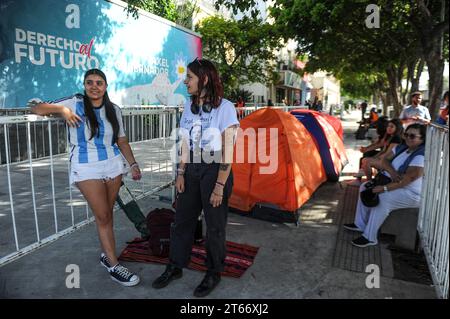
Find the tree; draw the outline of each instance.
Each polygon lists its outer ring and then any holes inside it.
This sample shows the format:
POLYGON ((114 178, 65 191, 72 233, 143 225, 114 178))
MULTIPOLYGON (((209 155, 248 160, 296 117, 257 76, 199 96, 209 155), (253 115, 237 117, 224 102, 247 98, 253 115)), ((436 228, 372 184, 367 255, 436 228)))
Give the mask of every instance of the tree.
POLYGON ((444 0, 430 1, 417 0, 413 1, 409 1, 411 8, 410 15, 408 18, 410 23, 418 35, 422 47, 423 57, 427 64, 429 75, 429 108, 431 116, 436 116, 439 107, 439 103, 443 89, 444 52, 446 45, 448 53, 449 12, 448 2, 444 0), (447 39, 445 46, 444 39, 447 39))
MULTIPOLYGON (((380 11, 381 28, 367 28, 365 22, 369 13, 365 10, 372 1, 336 0, 275 0, 271 14, 275 19, 277 25, 283 28, 284 35, 296 39, 299 43, 299 51, 310 55, 309 70, 322 69, 340 74, 344 68, 352 73, 369 72, 384 72, 387 78, 389 94, 397 114, 406 98, 407 92, 417 88, 419 77, 426 61, 430 77, 430 112, 435 115, 439 99, 442 92, 442 78, 445 52, 448 52, 449 11, 447 1, 443 0, 428 1, 420 0, 383 0, 377 1, 380 11), (404 77, 408 79, 408 86, 402 91, 401 81, 404 77)), ((223 5, 237 11, 253 10, 256 0, 243 1, 227 0, 217 0, 215 5, 223 5)))
POLYGON ((200 10, 197 4, 198 0, 192 1, 186 1, 177 6, 173 0, 125 0, 128 4, 126 8, 127 15, 132 15, 136 20, 139 16, 137 10, 142 9, 149 12, 164 18, 189 29, 193 29, 193 18, 200 10))
POLYGON ((401 108, 401 101, 400 86, 408 60, 420 54, 413 30, 406 22, 403 12, 407 8, 387 0, 377 2, 381 7, 382 24, 380 28, 368 28, 366 22, 366 8, 370 1, 360 1, 340 0, 336 1, 326 0, 311 1, 301 0, 294 1, 286 0, 277 0, 271 12, 278 26, 283 29, 283 33, 299 42, 298 50, 309 54, 307 70, 312 71, 319 69, 330 71, 336 75, 367 73, 365 74, 385 73, 389 86, 389 91, 395 111, 399 115, 401 108))
POLYGON ((138 19, 138 10, 139 8, 159 16, 171 21, 176 22, 179 16, 176 5, 173 0, 125 0, 128 4, 127 9, 126 7, 127 14, 131 14, 134 18, 138 19))
POLYGON ((273 77, 273 71, 274 67, 271 62, 274 58, 274 49, 280 45, 279 37, 276 28, 268 24, 257 18, 243 17, 240 21, 228 20, 218 16, 214 16, 202 20, 195 30, 202 35, 203 51, 205 57, 215 62, 222 77, 226 94, 228 94, 234 89, 243 84, 257 82, 270 82, 273 77))
POLYGON ((232 101, 237 101, 239 97, 242 97, 245 102, 250 102, 251 100, 252 94, 253 93, 247 90, 241 89, 238 88, 238 89, 231 90, 230 95, 229 93, 228 98, 232 101))
POLYGON ((189 29, 194 29, 193 22, 193 18, 199 13, 200 9, 197 5, 198 1, 196 0, 194 2, 190 1, 187 1, 182 4, 177 6, 178 17, 177 18, 175 22, 179 25, 183 26, 189 29))

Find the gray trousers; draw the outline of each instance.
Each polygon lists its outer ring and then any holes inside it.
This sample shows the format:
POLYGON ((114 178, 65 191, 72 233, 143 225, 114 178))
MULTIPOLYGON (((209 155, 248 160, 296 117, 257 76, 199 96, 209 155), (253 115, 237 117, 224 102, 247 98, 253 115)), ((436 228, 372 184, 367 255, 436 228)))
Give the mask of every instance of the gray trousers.
POLYGON ((213 207, 210 203, 210 197, 215 186, 217 179, 219 168, 219 163, 213 163, 209 164, 203 163, 190 163, 186 165, 185 176, 185 188, 184 192, 178 195, 176 210, 175 221, 171 229, 170 258, 170 263, 176 267, 183 268, 187 266, 190 260, 192 246, 198 217, 203 209, 206 226, 206 242, 207 260, 206 265, 209 272, 222 272, 224 269, 224 263, 226 255, 226 234, 225 230, 227 221, 228 209, 228 200, 232 191, 233 181, 233 177, 231 172, 225 184, 223 195, 224 195, 221 205, 217 207, 213 207))

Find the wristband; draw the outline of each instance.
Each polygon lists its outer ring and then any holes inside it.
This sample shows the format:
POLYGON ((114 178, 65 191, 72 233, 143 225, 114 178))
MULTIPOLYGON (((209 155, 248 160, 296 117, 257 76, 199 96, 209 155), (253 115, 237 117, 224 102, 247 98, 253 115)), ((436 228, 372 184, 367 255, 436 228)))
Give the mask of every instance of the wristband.
POLYGON ((133 168, 135 166, 139 167, 139 164, 137 162, 133 162, 135 163, 130 164, 130 168, 133 168))

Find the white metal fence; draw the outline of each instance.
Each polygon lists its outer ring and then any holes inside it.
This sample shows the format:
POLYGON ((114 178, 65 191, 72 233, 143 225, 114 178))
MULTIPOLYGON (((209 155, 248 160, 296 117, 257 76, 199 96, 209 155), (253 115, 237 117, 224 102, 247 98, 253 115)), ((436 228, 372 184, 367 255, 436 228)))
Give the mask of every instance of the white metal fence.
MULTIPOLYGON (((2 182, 0 186, 0 266, 13 260, 39 247, 70 233, 94 220, 87 204, 77 189, 71 186, 69 182, 67 150, 67 130, 61 119, 40 117, 35 115, 0 116, 0 178, 2 182), (16 156, 11 158, 12 150, 16 156)), ((181 112, 176 108, 132 107, 123 109, 123 117, 125 128, 137 160, 140 164, 143 175, 142 181, 133 181, 130 177, 126 178, 127 185, 137 199, 153 194, 173 184, 173 171, 170 151, 174 141, 170 140, 171 131, 176 125, 181 112)))
POLYGON ((442 127, 435 125, 430 125, 427 131, 425 161, 424 184, 423 185, 418 225, 418 229, 422 245, 437 293, 440 298, 448 298, 449 278, 449 195, 448 191, 449 181, 449 140, 448 127, 442 127))

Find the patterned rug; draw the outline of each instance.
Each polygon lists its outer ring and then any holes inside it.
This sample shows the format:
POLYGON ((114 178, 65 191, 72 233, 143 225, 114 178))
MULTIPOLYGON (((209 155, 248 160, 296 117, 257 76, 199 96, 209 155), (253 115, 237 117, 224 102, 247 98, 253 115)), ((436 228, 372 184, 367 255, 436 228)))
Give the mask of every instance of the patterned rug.
MULTIPOLYGON (((253 263, 259 248, 253 246, 227 241, 226 244, 227 253, 225 261, 225 269, 222 275, 237 278, 241 277, 245 272, 253 263)), ((148 242, 144 241, 140 238, 136 238, 124 249, 119 257, 119 260, 134 262, 155 263, 168 264, 168 257, 162 257, 150 255, 148 247, 148 242)), ((191 259, 188 268, 194 270, 203 271, 207 271, 206 262, 206 250, 203 242, 192 245, 191 259)))

